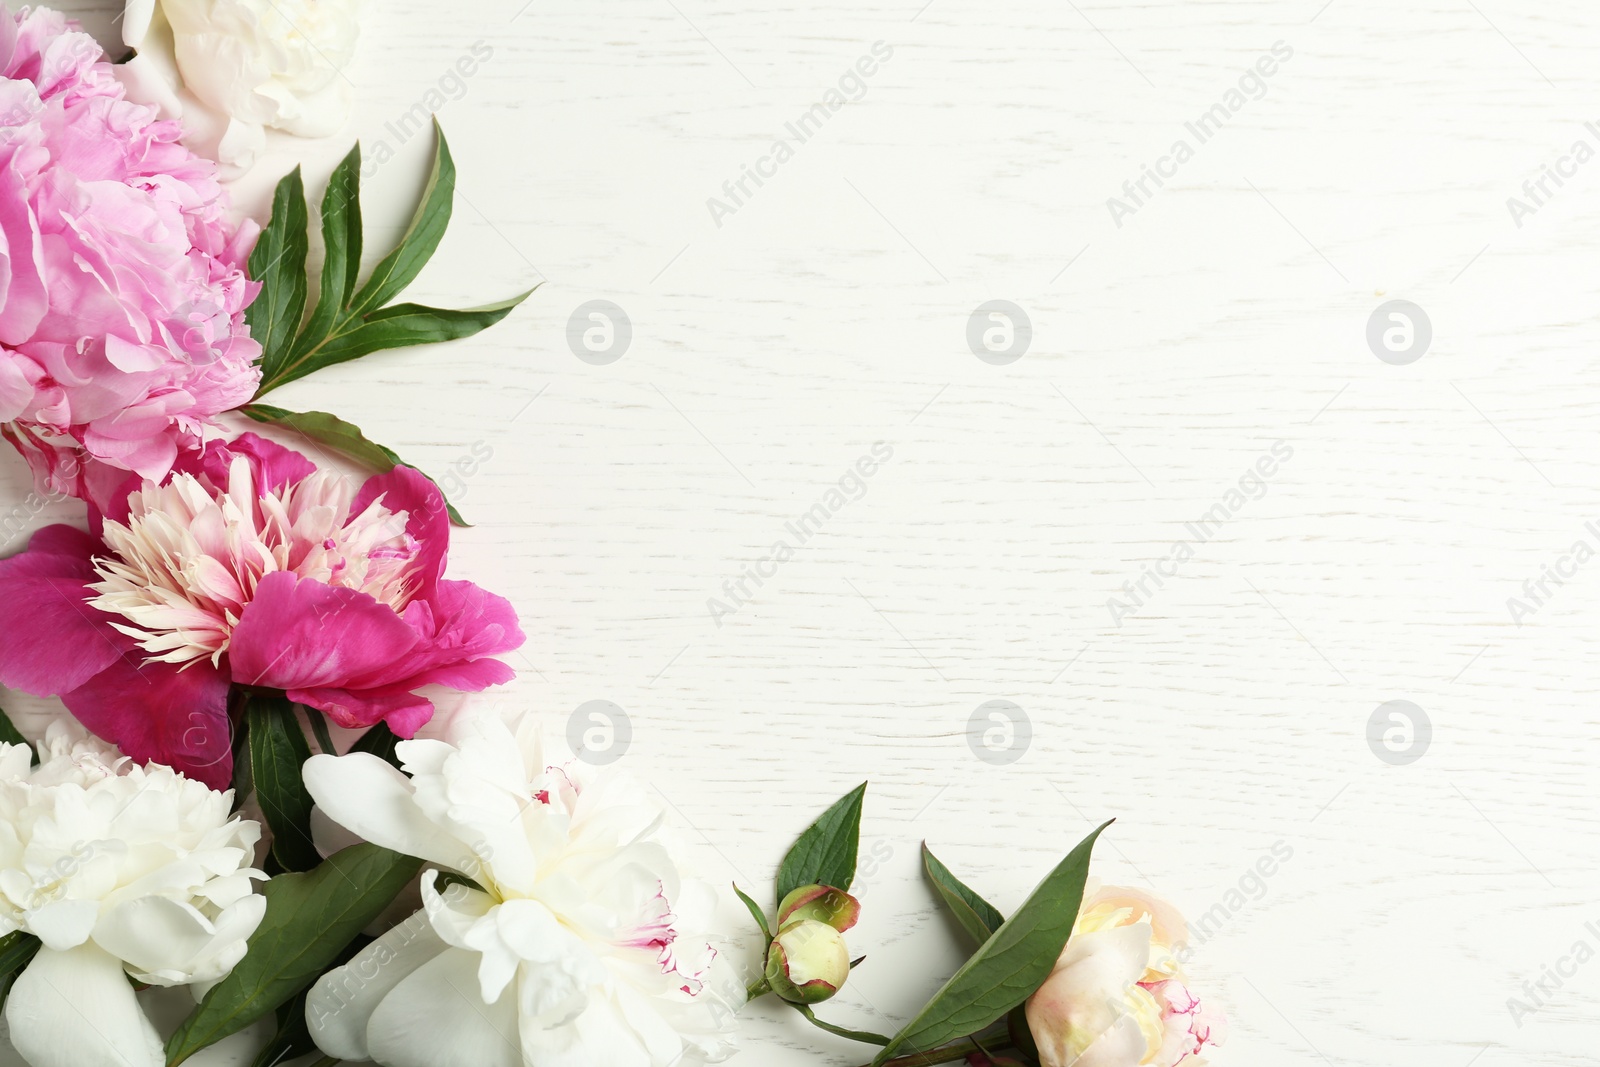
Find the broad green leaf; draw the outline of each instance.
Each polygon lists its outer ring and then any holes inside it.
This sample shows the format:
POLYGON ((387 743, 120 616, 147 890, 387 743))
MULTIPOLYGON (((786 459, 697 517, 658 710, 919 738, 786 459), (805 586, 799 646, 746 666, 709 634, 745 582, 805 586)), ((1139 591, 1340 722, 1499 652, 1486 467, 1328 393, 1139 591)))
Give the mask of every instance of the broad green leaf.
POLYGON ((1019 909, 961 967, 873 1061, 874 1067, 901 1053, 908 1054, 924 1052, 983 1029, 1020 1004, 1039 987, 1050 973, 1077 920, 1094 841, 1110 822, 1105 823, 1084 839, 1050 872, 1019 909))
POLYGON ((364 733, 350 748, 349 752, 362 752, 376 755, 398 768, 400 763, 396 753, 396 746, 399 740, 385 723, 380 721, 364 733))
MULTIPOLYGON (((357 426, 329 413, 315 411, 295 412, 265 404, 252 403, 239 410, 258 422, 284 426, 320 443, 325 444, 381 473, 386 473, 397 466, 409 466, 392 450, 367 438, 357 426)), ((446 509, 453 524, 464 527, 470 526, 447 500, 446 509)))
POLYGON ((281 379, 288 382, 314 370, 359 358, 381 350, 448 341, 472 336, 504 318, 534 290, 530 289, 509 299, 480 307, 458 310, 433 308, 409 303, 395 305, 368 313, 360 323, 351 322, 336 329, 335 333, 310 352, 308 362, 281 379))
POLYGON ((0 742, 22 745, 29 744, 14 725, 6 713, 0 708, 0 742))
POLYGON ((263 286, 245 313, 253 338, 262 345, 261 365, 264 381, 273 379, 287 361, 301 323, 307 296, 306 261, 308 249, 308 210, 299 166, 277 183, 270 221, 259 237, 248 261, 249 275, 263 286))
POLYGON ((358 142, 332 173, 321 203, 321 228, 325 253, 321 270, 318 303, 294 345, 294 355, 299 356, 326 338, 354 292, 359 273, 363 241, 362 218, 359 199, 361 155, 358 142))
POLYGON ((455 166, 441 127, 434 118, 435 152, 430 173, 422 198, 399 245, 382 259, 348 306, 353 315, 363 315, 381 307, 401 292, 418 274, 439 245, 452 213, 456 176, 455 166))
POLYGON ((210 990, 165 1045, 169 1067, 174 1067, 200 1051, 277 1009, 321 975, 359 932, 376 918, 420 868, 421 861, 364 842, 341 851, 310 872, 278 875, 262 887, 267 900, 265 917, 247 942, 247 954, 228 976, 210 990))
POLYGON ((826 885, 848 891, 855 874, 859 842, 859 827, 867 782, 863 783, 831 807, 798 838, 783 860, 777 878, 777 899, 781 902, 793 889, 812 884, 826 885))
POLYGON ((982 945, 1005 921, 999 911, 955 877, 924 843, 923 848, 924 865, 930 881, 957 922, 977 945, 982 945))
POLYGON ((769 925, 763 911, 756 902, 746 895, 735 883, 733 887, 738 898, 742 901, 762 932, 766 939, 770 942, 772 935, 769 925))
POLYGON ((313 803, 302 779, 302 767, 312 755, 292 703, 277 692, 253 692, 246 707, 252 776, 257 797, 272 833, 272 854, 287 871, 305 871, 321 862, 310 835, 310 815, 313 803))

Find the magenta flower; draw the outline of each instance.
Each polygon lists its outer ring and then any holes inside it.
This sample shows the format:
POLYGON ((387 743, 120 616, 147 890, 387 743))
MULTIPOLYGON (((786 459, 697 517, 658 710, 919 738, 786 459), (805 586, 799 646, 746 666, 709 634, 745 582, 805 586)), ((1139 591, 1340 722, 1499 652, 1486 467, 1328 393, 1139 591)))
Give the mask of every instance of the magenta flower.
POLYGON ((251 433, 182 458, 166 483, 142 482, 108 516, 90 511, 99 538, 60 524, 37 532, 26 551, 0 564, 0 683, 39 695, 57 695, 86 727, 141 762, 157 760, 218 788, 232 777, 228 695, 233 684, 285 691, 291 700, 322 710, 341 726, 358 728, 384 721, 399 737, 411 737, 433 714, 432 702, 414 691, 431 683, 474 692, 509 680, 514 672, 492 656, 518 648, 524 639, 510 603, 468 582, 443 580, 449 529, 443 496, 431 481, 406 466, 358 483, 251 433))
POLYGON ((215 166, 179 144, 179 123, 155 120, 155 109, 129 102, 96 43, 58 12, 38 8, 13 15, 0 6, 0 425, 0 430, 26 457, 42 490, 97 498, 127 471, 159 482, 182 451, 198 449, 212 417, 249 401, 259 381, 259 344, 249 337, 242 313, 259 288, 243 271, 259 227, 231 222, 215 166))

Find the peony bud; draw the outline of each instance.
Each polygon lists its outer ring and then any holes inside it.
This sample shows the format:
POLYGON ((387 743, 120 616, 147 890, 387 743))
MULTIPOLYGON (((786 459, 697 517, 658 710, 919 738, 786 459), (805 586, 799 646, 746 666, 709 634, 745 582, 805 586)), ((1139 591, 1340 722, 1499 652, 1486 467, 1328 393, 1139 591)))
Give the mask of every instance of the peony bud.
POLYGON ((861 909, 859 901, 848 893, 830 886, 818 885, 807 885, 791 891, 778 906, 778 923, 780 928, 796 920, 807 919, 821 922, 842 933, 852 928, 858 921, 861 909))
POLYGON ((849 974, 850 962, 844 940, 839 931, 826 923, 812 919, 796 919, 780 929, 769 950, 765 972, 766 981, 780 998, 794 1003, 811 1004, 829 999, 839 991, 849 974))

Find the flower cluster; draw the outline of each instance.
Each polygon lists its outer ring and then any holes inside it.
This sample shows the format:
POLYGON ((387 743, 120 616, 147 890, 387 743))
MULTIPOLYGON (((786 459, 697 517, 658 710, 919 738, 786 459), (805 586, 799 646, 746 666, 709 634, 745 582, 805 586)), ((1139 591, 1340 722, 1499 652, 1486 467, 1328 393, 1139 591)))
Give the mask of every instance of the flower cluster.
POLYGON ((156 119, 154 109, 129 101, 97 45, 55 11, 25 9, 15 16, 0 10, 0 421, 4 434, 28 459, 42 490, 88 497, 120 481, 130 471, 155 481, 165 477, 180 452, 197 447, 216 415, 249 401, 259 381, 259 345, 249 337, 242 315, 258 287, 245 276, 244 264, 259 229, 252 223, 232 223, 214 165, 179 144, 180 125, 156 119))

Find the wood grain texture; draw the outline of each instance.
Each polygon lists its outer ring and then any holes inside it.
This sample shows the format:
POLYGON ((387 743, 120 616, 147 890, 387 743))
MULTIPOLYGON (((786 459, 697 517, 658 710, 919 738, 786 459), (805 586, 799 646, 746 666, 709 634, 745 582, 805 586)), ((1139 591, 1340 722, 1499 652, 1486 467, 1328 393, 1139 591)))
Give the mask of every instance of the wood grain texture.
MULTIPOLYGON (((919 875, 919 841, 1006 910, 1102 817, 1117 817, 1098 854, 1102 878, 1158 888, 1195 919, 1221 903, 1229 917, 1195 953, 1194 982, 1233 1017, 1218 1065, 1587 1065, 1600 1038, 1600 962, 1579 967, 1519 1026, 1506 1005, 1600 923, 1596 624, 1600 562, 1581 568, 1519 626, 1506 605, 1600 520, 1597 284, 1600 160, 1585 164, 1517 227, 1505 202, 1581 139, 1598 148, 1600 11, 1574 0, 1059 3, 952 0, 803 5, 477 0, 470 6, 379 0, 351 70, 357 109, 342 138, 275 144, 238 196, 259 213, 274 179, 302 157, 315 190, 354 136, 397 151, 367 182, 370 253, 399 228, 423 178, 428 145, 389 131, 480 40, 494 53, 439 110, 462 175, 452 232, 410 295, 423 303, 475 304, 547 280, 513 318, 473 340, 339 365, 273 394, 275 404, 331 409, 435 474, 478 447, 493 452, 455 497, 471 522, 453 546, 453 570, 511 597, 530 636, 518 681, 491 700, 540 709, 558 736, 584 701, 610 699, 629 713, 634 739, 621 762, 660 790, 713 880, 764 891, 792 836, 833 799, 867 778, 865 916, 850 945, 870 958, 825 1016, 842 1024, 892 1030, 958 965, 960 940, 919 875), (1115 623, 1107 606, 1281 440, 1294 454, 1139 611, 1115 623), (880 40, 893 57, 720 226, 706 207, 880 40), (1106 207, 1279 41, 1294 54, 1120 227, 1106 207), (720 626, 707 609, 881 440, 894 455, 720 626), (1364 340, 1369 314, 1391 297, 1415 301, 1432 319, 1432 348, 1408 367, 1380 362, 1364 340), (1036 333, 1022 360, 994 367, 967 349, 968 315, 993 298, 1025 307, 1036 333), (1025 708, 1034 738, 1019 762, 991 768, 968 749, 968 716, 994 698, 1025 708), (1420 761, 1392 767, 1368 749, 1367 718, 1391 698, 1423 706, 1435 733, 1420 761), (568 350, 568 317, 593 298, 621 304, 634 330, 623 359, 594 367, 568 350), (1252 865, 1281 841, 1294 855, 1257 888, 1252 865)), ((864 1063, 869 1054, 765 1003, 748 1012, 741 1063, 787 1066, 864 1063)), ((13 457, 0 464, 5 500, 25 497, 26 473, 13 457)), ((730 893, 728 926, 750 933, 730 893)))

